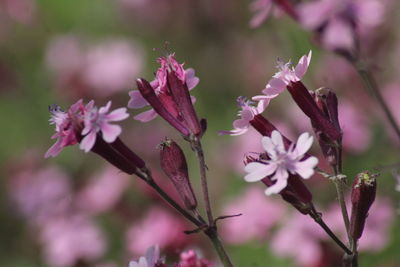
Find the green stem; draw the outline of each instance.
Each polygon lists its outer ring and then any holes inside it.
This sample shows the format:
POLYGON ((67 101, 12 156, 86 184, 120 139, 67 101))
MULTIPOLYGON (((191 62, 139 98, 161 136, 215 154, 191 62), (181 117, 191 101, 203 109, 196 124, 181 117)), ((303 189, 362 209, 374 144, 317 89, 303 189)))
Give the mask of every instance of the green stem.
POLYGON ((210 230, 208 231, 206 231, 207 236, 209 237, 213 244, 215 249, 216 250, 221 261, 224 267, 233 267, 233 265, 228 255, 225 250, 221 241, 218 236, 216 228, 214 227, 215 228, 210 228, 210 230))

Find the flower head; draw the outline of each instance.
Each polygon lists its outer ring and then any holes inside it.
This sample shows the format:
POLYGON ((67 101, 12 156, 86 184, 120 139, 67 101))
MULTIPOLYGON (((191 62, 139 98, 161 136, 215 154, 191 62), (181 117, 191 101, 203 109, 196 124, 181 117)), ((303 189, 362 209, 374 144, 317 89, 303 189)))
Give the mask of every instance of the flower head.
POLYGON ((296 67, 293 67, 291 62, 284 63, 281 59, 278 59, 278 63, 277 67, 279 71, 273 75, 272 79, 267 83, 266 88, 262 91, 264 95, 258 96, 253 97, 253 100, 269 99, 274 98, 284 91, 285 88, 292 82, 296 82, 301 80, 307 71, 311 60, 312 52, 311 50, 308 54, 301 57, 296 67))
POLYGON ((108 113, 111 106, 111 101, 109 101, 106 106, 99 108, 93 106, 94 102, 90 102, 86 107, 86 111, 84 115, 84 122, 85 126, 81 134, 85 136, 82 140, 80 144, 80 148, 86 152, 91 150, 95 143, 97 134, 101 132, 103 138, 107 143, 111 143, 115 141, 122 131, 120 126, 111 124, 109 123, 115 121, 120 121, 125 119, 130 115, 126 113, 126 108, 120 108, 108 113))
POLYGON ((247 132, 250 126, 250 122, 254 119, 255 116, 262 113, 269 104, 269 99, 261 100, 258 102, 257 106, 253 106, 254 102, 252 101, 246 100, 246 98, 242 96, 237 98, 237 104, 241 109, 238 114, 241 118, 234 121, 233 124, 234 129, 229 131, 220 131, 219 134, 222 135, 233 135, 231 136, 241 135, 247 132))
POLYGON ((146 252, 146 255, 139 258, 138 261, 132 261, 129 263, 129 267, 161 267, 165 266, 160 259, 160 251, 158 246, 153 246, 149 248, 148 248, 146 252))
POLYGON ((289 174, 297 174, 306 180, 314 174, 314 169, 318 163, 318 159, 312 156, 304 159, 306 153, 310 148, 314 138, 307 133, 303 133, 298 139, 296 145, 292 145, 286 150, 281 134, 277 131, 273 131, 271 137, 262 137, 262 144, 267 153, 269 159, 261 159, 257 162, 252 162, 246 165, 245 170, 248 174, 244 177, 247 182, 252 182, 259 181, 268 176, 272 175, 271 180, 276 182, 264 192, 268 195, 278 193, 287 186, 289 174))
POLYGON ((184 69, 183 64, 179 64, 175 58, 173 53, 165 57, 161 57, 157 60, 161 65, 156 74, 155 80, 148 84, 152 87, 147 89, 143 79, 138 80, 138 84, 139 90, 134 90, 129 93, 131 97, 127 107, 137 109, 150 105, 154 108, 134 116, 134 119, 144 122, 154 119, 158 114, 169 122, 174 125, 179 123, 188 128, 199 127, 197 119, 193 114, 194 110, 191 104, 195 102, 195 97, 189 95, 187 91, 191 90, 199 83, 199 78, 195 76, 194 69, 184 69), (167 119, 165 113, 169 113, 168 117, 172 117, 176 122, 171 122, 171 118, 167 119), (143 91, 151 89, 152 93, 143 91), (190 124, 196 124, 195 126, 190 124))

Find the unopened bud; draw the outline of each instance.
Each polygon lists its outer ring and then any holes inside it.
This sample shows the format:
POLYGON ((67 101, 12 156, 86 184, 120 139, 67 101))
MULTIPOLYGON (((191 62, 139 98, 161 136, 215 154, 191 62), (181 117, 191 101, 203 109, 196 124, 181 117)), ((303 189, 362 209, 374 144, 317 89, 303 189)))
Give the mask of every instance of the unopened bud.
POLYGON ((160 159, 161 167, 166 175, 168 176, 174 185, 186 208, 190 210, 194 210, 197 206, 197 201, 195 196, 189 179, 187 163, 183 152, 179 146, 173 140, 167 139, 160 146, 160 159))
POLYGON ((370 174, 367 170, 358 174, 355 179, 352 188, 351 196, 352 208, 350 227, 350 234, 354 239, 358 240, 362 235, 365 224, 366 219, 370 208, 375 199, 377 186, 376 179, 377 174, 370 174))

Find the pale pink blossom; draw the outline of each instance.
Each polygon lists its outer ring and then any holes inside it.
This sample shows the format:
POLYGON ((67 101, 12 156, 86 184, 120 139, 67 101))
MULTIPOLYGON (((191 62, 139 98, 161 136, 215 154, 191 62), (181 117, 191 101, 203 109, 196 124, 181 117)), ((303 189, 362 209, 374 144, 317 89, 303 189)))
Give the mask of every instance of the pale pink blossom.
POLYGON ((255 100, 259 100, 268 99, 274 98, 284 91, 285 88, 292 82, 296 82, 301 80, 307 71, 311 60, 312 52, 311 50, 308 54, 301 57, 296 67, 292 67, 292 63, 290 61, 286 63, 279 59, 278 58, 278 63, 277 67, 279 71, 273 75, 272 79, 267 83, 266 88, 262 91, 263 95, 256 96, 251 99, 255 100))
MULTIPOLYGON (((177 106, 172 97, 167 81, 168 71, 172 69, 180 80, 187 85, 188 90, 192 90, 199 82, 199 78, 195 76, 195 71, 190 68, 185 70, 183 67, 184 64, 179 64, 176 60, 174 54, 171 54, 165 57, 160 57, 158 60, 161 66, 156 73, 156 78, 150 83, 159 100, 171 115, 177 118, 179 113, 177 106)), ((129 108, 138 109, 149 105, 146 99, 144 99, 139 90, 134 90, 129 93, 130 99, 128 105, 129 108)), ((150 109, 135 116, 134 119, 138 120, 142 122, 147 122, 155 118, 158 115, 154 109, 150 109)), ((195 102, 195 98, 191 96, 193 104, 195 102)))
POLYGON ((276 182, 275 184, 267 188, 265 192, 268 196, 274 193, 279 193, 282 189, 286 187, 289 174, 297 174, 306 179, 310 178, 314 173, 314 169, 318 163, 318 159, 312 156, 304 159, 306 153, 311 147, 313 141, 313 137, 306 133, 300 135, 295 146, 293 143, 286 151, 281 134, 277 131, 273 131, 270 137, 262 137, 262 144, 269 157, 269 160, 261 160, 258 162, 252 162, 246 165, 245 170, 248 174, 243 178, 248 182, 255 182, 261 180, 267 176, 272 175, 271 180, 276 182))
POLYGON ((50 216, 53 216, 65 212, 71 201, 72 194, 68 176, 60 169, 56 167, 49 167, 35 170, 33 169, 22 170, 11 177, 9 191, 12 199, 16 205, 17 210, 31 222, 36 224, 40 224, 50 216))
POLYGON ((36 14, 37 7, 36 6, 36 1, 34 0, 3 0, 0 4, 0 9, 2 13, 3 9, 8 15, 11 18, 17 22, 25 24, 28 24, 32 22, 36 14))
POLYGON ((200 258, 194 250, 187 250, 189 251, 182 252, 180 255, 180 262, 175 266, 178 267, 212 267, 212 265, 208 260, 200 258))
POLYGON ((136 77, 141 73, 143 65, 143 51, 137 44, 123 40, 112 40, 102 42, 87 49, 83 74, 83 79, 99 96, 108 96, 116 92, 130 88, 134 82, 136 77))
POLYGON ((95 143, 97 134, 101 132, 103 140, 108 143, 112 143, 119 136, 122 131, 121 127, 110 123, 126 119, 130 115, 126 112, 126 108, 120 108, 108 113, 111 106, 111 101, 109 101, 106 106, 99 108, 93 106, 93 102, 90 102, 86 107, 86 111, 84 117, 84 123, 85 127, 82 131, 82 135, 85 136, 82 140, 80 144, 80 148, 86 152, 91 150, 95 143))
POLYGON ((355 48, 356 38, 364 34, 370 34, 371 30, 380 25, 384 18, 384 9, 385 5, 384 1, 374 0, 340 0, 336 1, 328 0, 320 0, 303 3, 299 5, 298 9, 300 20, 304 27, 322 34, 322 41, 323 45, 330 49, 340 49, 351 50, 355 48))
POLYGON ((111 210, 117 203, 121 198, 123 194, 127 189, 130 181, 130 177, 126 174, 122 173, 117 169, 110 166, 99 172, 94 175, 90 181, 78 194, 76 200, 77 204, 80 208, 93 214, 102 213, 111 210))
POLYGON ((241 118, 234 121, 233 124, 234 129, 229 131, 219 131, 219 135, 229 135, 234 136, 241 135, 247 132, 250 126, 250 122, 254 119, 255 116, 262 113, 269 104, 269 99, 263 99, 258 102, 256 107, 252 105, 255 104, 251 101, 245 99, 247 98, 241 96, 237 98, 237 104, 242 109, 238 112, 238 116, 241 118))
POLYGON ((294 258, 298 265, 306 267, 307 266, 314 266, 321 259, 323 252, 320 244, 320 240, 325 238, 325 234, 321 228, 309 217, 299 213, 295 213, 292 217, 288 218, 281 228, 277 232, 273 237, 270 243, 273 252, 280 256, 294 258))
POLYGON ((183 232, 185 230, 185 225, 180 218, 170 213, 159 207, 152 207, 147 213, 143 219, 137 223, 133 224, 128 230, 126 238, 128 251, 136 255, 140 255, 145 253, 146 249, 154 244, 158 244, 161 249, 178 247, 184 244, 187 236, 183 232), (154 233, 156 228, 156 234, 154 233))
POLYGON ((269 236, 271 228, 278 223, 279 220, 282 219, 286 209, 282 203, 270 198, 266 198, 261 189, 256 187, 250 187, 242 194, 226 205, 223 209, 223 214, 228 215, 243 214, 240 216, 231 218, 224 221, 221 230, 221 234, 224 241, 233 244, 240 244, 255 240, 261 240, 269 236))
POLYGON ((50 266, 59 267, 65 267, 72 266, 80 260, 91 262, 100 258, 106 252, 106 242, 103 234, 90 218, 78 214, 73 215, 57 217, 51 217, 42 224, 39 231, 40 241, 44 247, 43 249, 44 257, 50 266))

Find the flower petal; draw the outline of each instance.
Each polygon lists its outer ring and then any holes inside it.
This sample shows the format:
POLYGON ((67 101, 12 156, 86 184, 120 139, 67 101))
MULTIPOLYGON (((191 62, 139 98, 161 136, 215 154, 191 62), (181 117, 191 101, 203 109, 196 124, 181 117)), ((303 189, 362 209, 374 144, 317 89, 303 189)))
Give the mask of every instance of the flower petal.
POLYGON ((279 78, 271 78, 266 87, 262 92, 263 93, 269 98, 274 98, 284 91, 284 88, 285 90, 287 84, 281 79, 279 78))
POLYGON ((285 149, 282 136, 277 130, 274 130, 271 135, 271 138, 272 142, 275 146, 275 150, 279 150, 277 151, 284 153, 286 152, 285 149))
POLYGON ((265 194, 268 196, 272 194, 277 194, 281 192, 287 185, 287 179, 277 179, 277 182, 271 186, 269 187, 265 190, 265 194))
POLYGON ((300 80, 301 80, 307 71, 311 60, 312 53, 311 49, 308 54, 301 57, 296 67, 295 68, 295 76, 300 80))
POLYGON ((86 153, 90 151, 93 147, 95 143, 96 139, 96 133, 95 131, 91 131, 90 133, 85 136, 82 140, 80 144, 80 149, 84 150, 86 153))
POLYGON ((307 179, 311 177, 314 173, 314 169, 318 164, 318 159, 315 157, 310 157, 306 159, 307 160, 296 162, 295 165, 295 172, 299 174, 302 178, 307 179))
POLYGON ((122 131, 121 127, 117 125, 114 125, 106 123, 104 124, 103 124, 101 128, 102 134, 103 139, 108 143, 110 143, 114 142, 117 137, 119 136, 122 131))
POLYGON ((136 109, 144 107, 150 104, 144 99, 139 90, 134 90, 129 92, 130 99, 128 103, 128 107, 131 108, 136 109))
POLYGON ((147 122, 154 119, 156 116, 157 118, 157 113, 153 110, 155 109, 150 109, 150 110, 143 112, 135 116, 134 115, 134 119, 142 122, 147 122))
POLYGON ((129 115, 126 111, 128 110, 125 108, 121 108, 117 109, 108 114, 106 117, 108 121, 120 121, 125 119, 129 117, 129 115))
POLYGON ((297 141, 295 150, 297 155, 295 156, 301 158, 310 148, 312 146, 313 140, 313 135, 312 137, 309 133, 305 132, 306 133, 301 134, 298 139, 297 141))
POLYGON ((195 76, 195 72, 193 68, 189 68, 185 70, 185 78, 186 84, 189 90, 192 90, 199 82, 199 78, 195 76))
POLYGON ((276 169, 276 165, 274 164, 265 164, 257 162, 251 162, 245 166, 245 171, 249 173, 244 177, 245 181, 250 182, 255 182, 263 179, 267 176, 272 174, 276 169))

